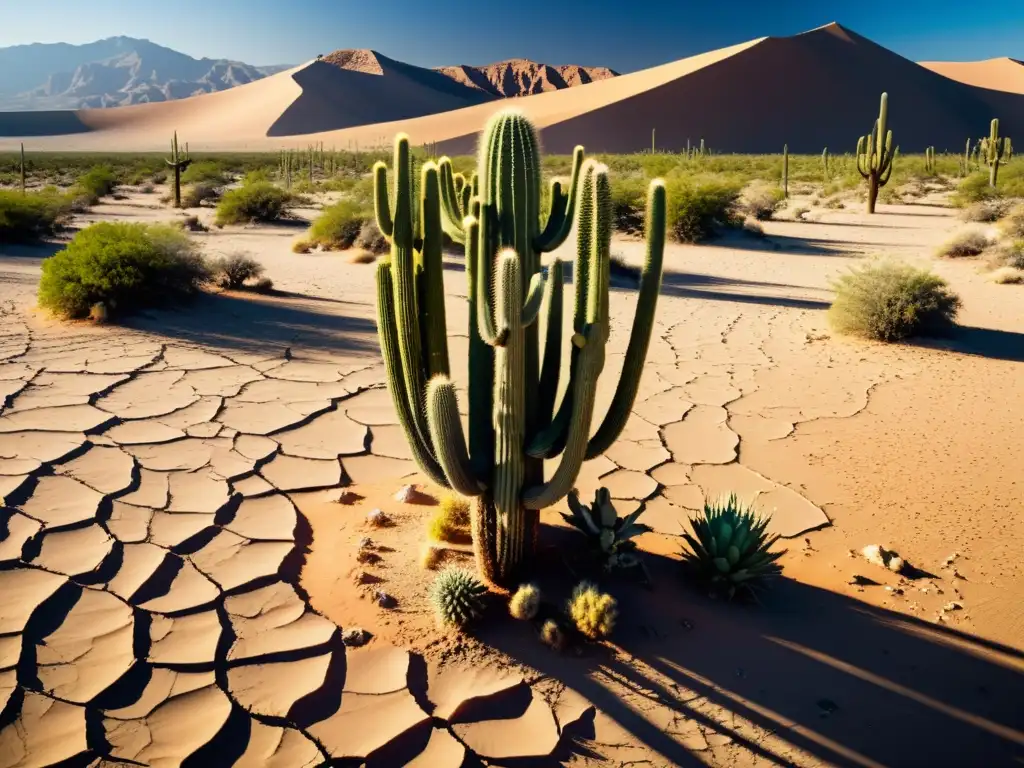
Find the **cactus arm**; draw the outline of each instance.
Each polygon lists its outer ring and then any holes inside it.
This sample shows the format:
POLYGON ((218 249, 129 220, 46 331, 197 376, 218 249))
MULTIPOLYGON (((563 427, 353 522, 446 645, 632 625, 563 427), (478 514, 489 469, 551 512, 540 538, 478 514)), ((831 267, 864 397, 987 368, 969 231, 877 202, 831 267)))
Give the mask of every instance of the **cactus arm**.
POLYGON ((476 255, 476 287, 477 297, 476 304, 478 332, 480 337, 489 347, 502 346, 507 329, 498 330, 492 311, 490 296, 490 289, 494 280, 494 260, 496 225, 492 204, 482 202, 478 236, 479 244, 476 255))
POLYGON ((561 261, 555 258, 549 267, 543 309, 546 320, 545 325, 545 340, 537 400, 537 425, 540 430, 546 429, 550 424, 557 395, 561 366, 561 350, 563 314, 563 270, 561 261))
POLYGON ((868 178, 869 174, 866 159, 867 157, 865 152, 867 140, 865 136, 861 136, 858 140, 856 154, 856 166, 858 171, 864 178, 868 178))
POLYGON ((443 278, 441 197, 438 168, 433 162, 427 162, 421 170, 420 223, 423 234, 423 243, 421 253, 422 265, 423 297, 421 322, 424 328, 425 351, 427 360, 427 376, 431 378, 438 375, 450 376, 443 278))
POLYGON ((386 260, 378 264, 376 277, 377 289, 378 331, 388 386, 400 425, 404 431, 414 459, 419 467, 430 480, 446 488, 450 486, 444 471, 434 458, 430 448, 421 437, 409 404, 410 400, 402 367, 395 313, 395 294, 391 266, 386 260))
MULTIPOLYGON (((570 232, 574 217, 580 177, 584 160, 584 149, 581 145, 574 148, 572 168, 568 190, 564 196, 564 202, 556 203, 555 189, 552 184, 551 209, 543 232, 536 238, 535 247, 538 253, 551 252, 562 245, 570 232)), ((561 199, 563 195, 559 195, 557 199, 561 199)))
POLYGON ((649 191, 646 218, 647 234, 647 250, 633 324, 620 378, 611 404, 601 425, 587 446, 586 459, 592 459, 604 452, 615 442, 627 422, 638 391, 652 332, 657 301, 661 286, 666 225, 666 192, 664 182, 660 179, 652 182, 649 191))
POLYGON ((374 166, 374 188, 375 192, 374 201, 375 216, 378 227, 385 237, 392 238, 394 231, 394 224, 390 207, 387 179, 387 164, 379 160, 374 166))
MULTIPOLYGON (((482 481, 488 480, 491 472, 494 441, 492 419, 494 365, 494 351, 483 339, 479 333, 477 304, 481 301, 486 301, 486 293, 482 298, 478 292, 477 272, 481 269, 478 255, 480 240, 480 225, 478 217, 470 215, 464 219, 463 226, 466 234, 465 259, 467 274, 467 291, 469 346, 469 446, 471 461, 476 477, 482 481)), ((473 206, 479 212, 480 205, 478 199, 473 206)))
POLYGON ((598 378, 604 362, 604 330, 599 323, 588 327, 585 332, 585 341, 579 359, 579 376, 575 377, 574 386, 572 415, 568 431, 568 439, 557 468, 547 483, 525 489, 523 496, 523 502, 527 509, 538 510, 551 506, 569 493, 572 489, 586 455, 589 427, 592 419, 598 378))
POLYGON ((469 212, 461 207, 461 200, 457 191, 450 159, 446 157, 442 157, 438 165, 440 173, 441 213, 441 224, 445 233, 456 243, 463 244, 465 235, 462 225, 462 219, 469 212))
POLYGON ((471 497, 479 495, 484 489, 476 477, 470 462, 457 405, 455 386, 446 376, 440 375, 431 379, 427 387, 426 406, 428 420, 432 441, 437 448, 437 457, 451 488, 462 495, 471 497))
POLYGON ((531 279, 522 311, 522 324, 526 327, 533 325, 539 315, 545 294, 546 281, 543 272, 536 272, 531 279))

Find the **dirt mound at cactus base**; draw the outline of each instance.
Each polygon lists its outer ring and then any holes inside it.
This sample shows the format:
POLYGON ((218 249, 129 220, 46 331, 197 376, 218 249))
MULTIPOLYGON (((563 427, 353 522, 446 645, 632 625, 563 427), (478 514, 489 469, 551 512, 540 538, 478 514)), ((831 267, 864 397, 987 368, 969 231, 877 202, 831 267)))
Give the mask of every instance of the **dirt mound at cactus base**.
POLYGON ((976 87, 1024 95, 1024 62, 1005 57, 973 62, 948 62, 944 61, 920 62, 921 66, 950 79, 976 87))

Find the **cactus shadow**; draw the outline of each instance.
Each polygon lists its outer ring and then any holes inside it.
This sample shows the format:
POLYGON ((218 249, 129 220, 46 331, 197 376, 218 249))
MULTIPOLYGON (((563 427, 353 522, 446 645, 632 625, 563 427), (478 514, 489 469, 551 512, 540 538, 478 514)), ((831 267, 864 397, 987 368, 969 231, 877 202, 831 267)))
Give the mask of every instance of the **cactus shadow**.
POLYGON ((971 754, 978 765, 1010 765, 1024 757, 1024 712, 1018 707, 1024 692, 1024 653, 1019 649, 991 642, 962 631, 870 605, 847 596, 782 577, 756 606, 714 601, 679 581, 677 559, 647 554, 646 559, 654 587, 650 591, 631 584, 608 585, 620 605, 615 647, 586 645, 580 654, 552 652, 522 625, 489 632, 481 639, 584 696, 601 714, 579 720, 572 734, 605 758, 613 747, 607 720, 675 766, 704 765, 705 739, 720 759, 724 745, 758 757, 776 764, 791 764, 794 752, 834 765, 949 765, 949 756, 971 754))
POLYGON ((759 304, 813 310, 825 310, 831 305, 828 300, 806 297, 807 292, 821 292, 821 290, 805 286, 727 278, 695 273, 665 272, 662 284, 662 294, 677 297, 759 304))

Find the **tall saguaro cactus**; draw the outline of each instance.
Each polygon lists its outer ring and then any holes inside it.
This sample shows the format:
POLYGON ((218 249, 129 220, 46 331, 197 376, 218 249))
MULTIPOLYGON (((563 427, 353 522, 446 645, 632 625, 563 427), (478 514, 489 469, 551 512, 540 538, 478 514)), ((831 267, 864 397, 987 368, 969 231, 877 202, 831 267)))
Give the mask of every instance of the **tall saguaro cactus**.
POLYGON ((892 131, 887 129, 888 97, 884 92, 881 96, 879 114, 869 135, 860 137, 857 146, 857 169, 868 182, 867 213, 874 214, 879 188, 885 186, 891 176, 895 151, 893 143, 892 131))
POLYGON ((184 154, 179 154, 179 147, 177 134, 175 130, 171 146, 171 158, 165 160, 166 164, 173 169, 174 173, 173 184, 173 203, 175 208, 181 208, 181 173, 191 165, 192 161, 189 156, 187 145, 184 154))
POLYGON ((789 166, 789 161, 788 144, 784 145, 782 172, 782 186, 784 198, 788 200, 788 188, 789 166))
POLYGON ((934 146, 928 146, 925 151, 925 172, 930 175, 935 175, 936 171, 935 154, 935 150, 934 146))
POLYGON ((984 161, 988 164, 990 171, 989 185, 994 188, 997 184, 999 167, 1006 159, 1006 140, 999 136, 999 120, 995 118, 991 120, 989 137, 983 141, 981 150, 984 161))
POLYGON ((26 165, 24 143, 21 143, 20 148, 20 187, 22 195, 26 194, 26 165))
POLYGON ((432 481, 474 499, 472 528, 478 569, 491 582, 512 585, 535 549, 540 510, 561 500, 572 488, 583 462, 605 451, 623 429, 635 399, 650 338, 661 280, 666 208, 664 183, 652 183, 647 208, 647 251, 634 323, 615 395, 605 419, 591 438, 597 380, 603 368, 609 331, 611 200, 607 167, 592 160, 584 162, 582 146, 576 148, 569 190, 552 181, 550 212, 541 226, 541 168, 536 132, 527 118, 513 110, 496 113, 485 129, 480 146, 478 171, 472 182, 457 178, 447 158, 423 165, 418 200, 414 200, 408 137, 400 134, 395 141, 394 194, 389 194, 387 165, 379 162, 374 168, 377 224, 391 242, 391 257, 377 266, 378 324, 389 389, 400 420, 420 468, 432 481), (449 370, 441 256, 442 232, 465 246, 469 332, 468 447, 449 370), (540 257, 565 242, 575 218, 577 234, 573 321, 568 371, 562 371, 562 266, 557 258, 543 271, 540 257), (556 469, 545 481, 543 459, 559 457, 556 469), (563 398, 557 402, 561 377, 568 376, 563 398))

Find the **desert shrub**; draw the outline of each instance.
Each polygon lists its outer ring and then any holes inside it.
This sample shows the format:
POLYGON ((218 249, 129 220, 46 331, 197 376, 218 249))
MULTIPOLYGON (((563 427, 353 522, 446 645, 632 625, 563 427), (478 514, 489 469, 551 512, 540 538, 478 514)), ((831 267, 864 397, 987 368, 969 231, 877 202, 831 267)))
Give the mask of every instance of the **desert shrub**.
POLYGON ((362 251, 354 253, 347 258, 348 262, 352 264, 370 264, 375 263, 377 259, 377 255, 369 252, 362 251))
POLYGON ((139 192, 143 194, 153 194, 155 191, 155 186, 151 183, 145 183, 139 188, 139 192))
POLYGON ((364 207, 350 200, 342 200, 324 209, 312 225, 308 236, 310 241, 325 250, 343 250, 351 247, 359 236, 364 223, 373 217, 364 207))
POLYGON ((265 168, 258 168, 248 172, 243 176, 242 185, 248 185, 258 183, 269 183, 273 181, 273 178, 269 170, 265 168))
POLYGON ((447 493, 442 499, 438 509, 428 522, 428 534, 431 539, 438 541, 456 542, 469 540, 470 512, 469 503, 466 499, 447 493))
POLYGON ((824 202, 824 207, 827 209, 836 210, 845 209, 845 203, 843 199, 837 196, 828 198, 824 202))
POLYGON ((732 183, 712 180, 695 182, 675 178, 667 190, 668 202, 668 228, 678 241, 691 243, 704 240, 712 235, 716 226, 734 224, 733 209, 739 196, 739 186, 732 183))
POLYGON ((555 650, 562 650, 566 644, 566 638, 565 633, 561 625, 555 619, 549 619, 543 623, 540 633, 541 641, 555 650))
POLYGON ((177 222, 177 225, 184 230, 194 232, 201 232, 208 231, 208 227, 199 220, 198 216, 187 216, 177 222))
POLYGON ((960 211, 960 218, 965 221, 980 223, 988 223, 995 222, 1006 213, 1008 206, 1006 201, 999 199, 993 199, 991 200, 983 200, 968 204, 960 211))
POLYGON ((194 162, 181 173, 181 180, 182 184, 197 185, 202 184, 214 187, 223 186, 229 182, 228 174, 222 163, 210 160, 194 162))
POLYGON ((227 191, 222 197, 217 207, 216 224, 221 225, 254 222, 268 222, 278 220, 286 214, 293 199, 290 193, 267 182, 259 182, 227 191))
POLYGON ((100 198, 110 194, 116 186, 117 178, 114 172, 109 166, 101 165, 92 168, 78 178, 74 188, 77 194, 88 199, 90 205, 96 204, 100 198))
POLYGON ((897 341, 911 336, 943 333, 953 325, 961 304, 959 297, 952 293, 945 281, 930 272, 909 265, 885 261, 879 261, 842 275, 834 283, 836 297, 829 311, 829 319, 834 328, 841 332, 883 341, 897 341))
POLYGON ((988 237, 984 231, 973 229, 966 229, 954 235, 938 249, 937 255, 953 258, 971 257, 981 254, 990 244, 988 237))
POLYGON ((27 242, 54 235, 71 213, 70 201, 67 197, 53 191, 31 192, 23 195, 20 191, 0 190, 0 243, 19 242, 27 242))
POLYGON ((169 225, 102 222, 90 226, 77 233, 66 249, 43 261, 39 293, 40 306, 66 318, 86 317, 94 305, 102 302, 109 311, 123 314, 146 307, 161 305, 194 293, 208 278, 207 268, 196 247, 183 232, 169 225))
POLYGON ((999 227, 1002 233, 1007 236, 1013 238, 1024 238, 1024 203, 1017 205, 1007 213, 1005 217, 1000 220, 999 227))
POLYGON ((258 279, 262 276, 264 269, 260 263, 239 252, 216 260, 211 265, 211 271, 218 285, 223 288, 231 290, 237 290, 243 288, 248 281, 258 279))
POLYGON ((372 217, 364 221, 355 240, 354 245, 370 253, 377 254, 387 253, 390 249, 390 244, 387 239, 379 229, 375 218, 372 217))
POLYGON ((268 277, 260 277, 252 286, 252 290, 255 292, 264 294, 273 292, 274 288, 274 284, 272 279, 268 277))
POLYGON ((1019 284, 1024 283, 1024 270, 1018 269, 1007 266, 996 269, 990 276, 993 281, 999 284, 1019 284))
POLYGON ((449 567, 439 573, 430 587, 429 594, 437 620, 441 625, 461 628, 465 627, 482 614, 488 589, 471 573, 459 568, 449 567))
POLYGON ((961 180, 956 191, 951 199, 954 205, 962 207, 981 201, 996 199, 1001 196, 1000 191, 989 186, 989 177, 987 171, 973 173, 961 180))
POLYGON ((801 221, 806 214, 811 211, 806 207, 796 207, 792 212, 792 217, 796 220, 801 221))
POLYGON ((588 582, 581 582, 575 589, 568 603, 568 613, 576 627, 583 635, 593 640, 597 640, 609 637, 613 633, 617 617, 617 602, 610 594, 601 593, 595 585, 588 582))
POLYGON ((770 517, 758 517, 752 508, 744 507, 734 494, 725 499, 717 502, 705 502, 704 516, 690 519, 692 534, 684 531, 683 536, 688 548, 682 554, 682 564, 686 572, 710 589, 730 599, 742 592, 751 593, 766 585, 768 580, 779 575, 782 569, 776 562, 786 550, 770 551, 780 535, 769 535, 766 530, 770 521, 770 517))
POLYGON ((616 231, 627 233, 635 233, 643 230, 648 182, 643 177, 635 175, 626 175, 612 179, 611 188, 613 226, 616 231))
POLYGON ((747 216, 759 221, 769 220, 783 203, 785 196, 783 190, 775 185, 763 182, 755 182, 747 187, 741 195, 738 205, 738 209, 747 216))
POLYGON ((742 227, 743 231, 751 235, 758 237, 764 237, 764 229, 760 222, 752 218, 748 217, 743 220, 742 227))
POLYGON ((635 283, 639 281, 641 273, 640 267, 630 264, 622 254, 612 254, 610 257, 610 271, 612 276, 621 278, 635 283))
POLYGON ((215 201, 219 199, 220 193, 217 187, 205 182, 200 182, 187 187, 182 191, 181 200, 182 208, 194 208, 201 207, 204 202, 209 201, 215 201))
POLYGON ((540 607, 541 599, 540 589, 534 584, 524 584, 519 587, 510 600, 509 605, 510 614, 515 618, 521 620, 531 620, 536 617, 540 607))
POLYGON ((314 245, 305 239, 299 239, 292 243, 291 249, 293 253, 302 254, 307 254, 311 252, 314 245))
POLYGON ((1005 266, 1020 269, 1024 269, 1024 239, 1000 243, 997 247, 992 250, 989 264, 995 268, 1005 266))

